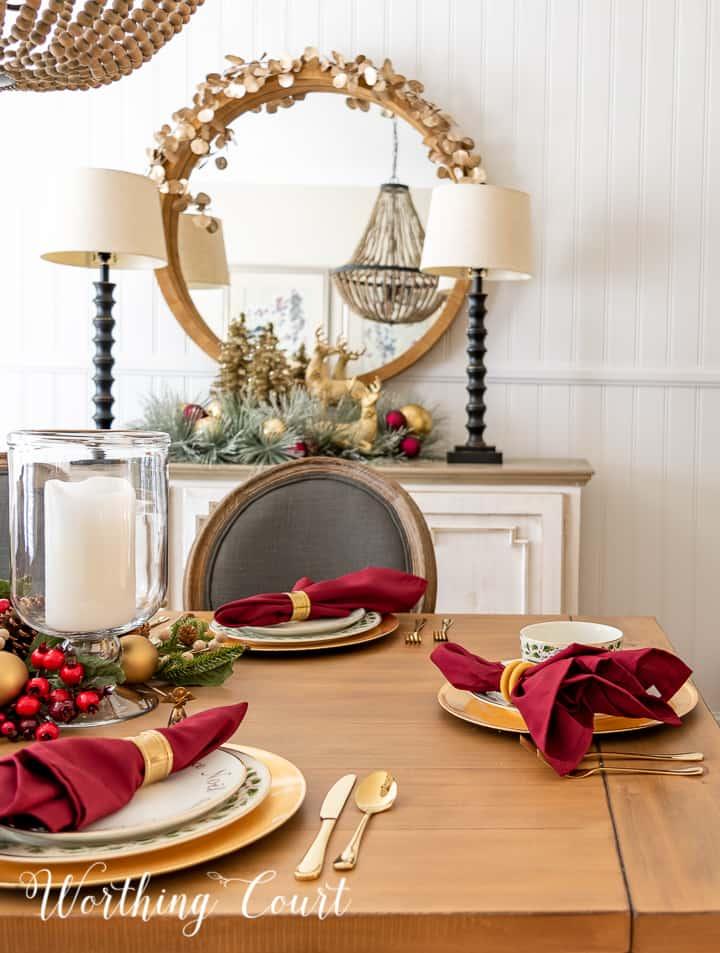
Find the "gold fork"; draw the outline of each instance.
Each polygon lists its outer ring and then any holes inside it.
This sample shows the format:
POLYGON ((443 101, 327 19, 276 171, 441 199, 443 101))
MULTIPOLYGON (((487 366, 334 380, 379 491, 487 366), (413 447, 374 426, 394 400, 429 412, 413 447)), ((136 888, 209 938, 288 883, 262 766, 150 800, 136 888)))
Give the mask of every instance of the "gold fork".
POLYGON ((435 642, 448 642, 448 632, 453 624, 453 618, 443 618, 442 621, 441 630, 433 630, 433 638, 435 642))
MULTIPOLYGON (((570 779, 583 779, 598 774, 662 774, 685 776, 695 776, 704 774, 704 767, 697 765, 674 768, 654 768, 629 766, 597 765, 592 767, 580 767, 564 776, 570 779)), ((685 761, 703 761, 703 754, 699 752, 691 752, 672 754, 645 755, 641 753, 603 752, 588 752, 584 759, 598 758, 616 760, 685 761)), ((519 741, 522 747, 530 752, 534 752, 541 762, 552 768, 542 752, 534 744, 530 739, 520 735, 519 741)))
MULTIPOLYGON (((705 760, 702 752, 652 753, 610 751, 588 751, 584 756, 583 760, 605 760, 616 761, 620 760, 699 762, 705 760)), ((543 755, 530 739, 521 735, 519 739, 521 745, 530 752, 536 754, 539 759, 546 761, 543 755)))
POLYGON ((647 775, 688 776, 698 776, 704 774, 704 768, 701 764, 673 769, 663 768, 608 766, 599 765, 591 768, 578 768, 565 775, 565 779, 583 779, 600 774, 647 775))
POLYGON ((427 620, 423 618, 417 618, 415 621, 415 626, 412 632, 405 635, 405 644, 422 644, 422 636, 421 634, 427 620))

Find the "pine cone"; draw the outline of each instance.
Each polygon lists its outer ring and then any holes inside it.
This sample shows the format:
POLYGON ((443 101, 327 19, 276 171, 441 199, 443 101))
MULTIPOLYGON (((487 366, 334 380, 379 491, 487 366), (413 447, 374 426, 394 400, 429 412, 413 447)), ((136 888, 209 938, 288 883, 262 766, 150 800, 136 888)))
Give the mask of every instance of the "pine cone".
POLYGON ((0 635, 4 636, 6 640, 4 650, 13 653, 24 660, 27 656, 31 645, 39 633, 22 621, 12 606, 0 615, 0 635), (6 637, 1 630, 7 632, 6 637))

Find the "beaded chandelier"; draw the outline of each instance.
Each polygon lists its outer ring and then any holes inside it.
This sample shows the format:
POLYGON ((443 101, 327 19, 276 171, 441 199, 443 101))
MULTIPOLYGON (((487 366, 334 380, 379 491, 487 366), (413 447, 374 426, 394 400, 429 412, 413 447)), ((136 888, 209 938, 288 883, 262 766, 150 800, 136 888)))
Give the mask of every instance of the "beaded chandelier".
POLYGON ((332 270, 333 281, 340 295, 352 311, 369 320, 389 324, 408 324, 423 321, 435 312, 443 302, 444 296, 438 289, 438 276, 423 273, 419 268, 424 240, 424 231, 407 185, 400 183, 397 178, 397 155, 398 151, 397 118, 393 116, 393 164, 391 179, 382 185, 366 228, 350 262, 332 270))
POLYGON ((0 89, 43 91, 62 90, 83 90, 106 85, 127 75, 147 61, 173 36, 180 31, 204 0, 125 0, 86 0, 75 9, 77 0, 25 0, 24 4, 0 0, 0 89))

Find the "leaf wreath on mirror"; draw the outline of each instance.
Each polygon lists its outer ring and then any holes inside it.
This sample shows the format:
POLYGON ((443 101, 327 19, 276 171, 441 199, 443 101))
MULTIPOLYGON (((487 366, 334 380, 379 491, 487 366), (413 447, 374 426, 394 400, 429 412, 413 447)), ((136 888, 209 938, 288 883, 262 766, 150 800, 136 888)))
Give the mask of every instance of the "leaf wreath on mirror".
POLYGON ((458 131, 451 116, 438 106, 423 97, 424 85, 397 72, 387 57, 379 67, 363 54, 351 59, 334 50, 329 56, 321 55, 315 47, 307 47, 299 57, 262 58, 248 61, 234 54, 226 55, 229 66, 222 72, 211 72, 197 87, 192 106, 181 108, 172 115, 172 124, 164 124, 155 135, 155 145, 149 149, 150 175, 164 195, 174 196, 172 210, 181 213, 194 206, 199 213, 198 226, 212 227, 213 218, 206 212, 211 198, 204 192, 192 195, 186 169, 182 175, 174 171, 186 164, 179 161, 186 148, 203 164, 212 159, 219 170, 228 167, 227 149, 234 139, 234 131, 222 118, 229 105, 246 97, 255 97, 258 101, 251 110, 274 113, 304 99, 307 93, 325 88, 347 94, 348 108, 367 111, 373 102, 391 114, 400 115, 420 131, 429 150, 429 159, 438 166, 437 176, 457 182, 485 182, 480 156, 474 153, 474 141, 458 131))

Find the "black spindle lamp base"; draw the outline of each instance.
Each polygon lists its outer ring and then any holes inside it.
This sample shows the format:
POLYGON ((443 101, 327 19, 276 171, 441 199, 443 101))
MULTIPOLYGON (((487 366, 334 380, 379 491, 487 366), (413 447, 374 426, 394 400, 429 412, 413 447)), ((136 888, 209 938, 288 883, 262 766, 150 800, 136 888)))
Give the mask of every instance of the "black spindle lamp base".
POLYGON ((93 361, 95 372, 93 379, 95 386, 94 402, 95 408, 93 419, 97 429, 106 430, 111 429, 114 418, 112 411, 114 400, 112 393, 114 359, 112 355, 112 349, 114 341, 113 332, 115 324, 112 314, 114 284, 109 279, 111 253, 99 253, 101 263, 100 280, 94 283, 96 294, 94 301, 96 308, 96 315, 93 321, 96 333, 93 339, 95 350, 93 361))
POLYGON ((467 336, 468 344, 466 352, 468 356, 466 389, 469 397, 466 407, 467 417, 466 428, 469 435, 465 445, 457 446, 447 453, 447 462, 451 464, 461 463, 480 464, 500 464, 503 460, 503 454, 494 447, 486 444, 483 437, 485 426, 484 418, 486 407, 484 400, 486 368, 484 362, 484 357, 486 353, 485 340, 487 333, 485 326, 486 309, 485 304, 486 297, 482 285, 482 274, 480 270, 473 270, 472 284, 468 296, 468 323, 467 336))

